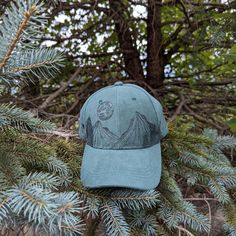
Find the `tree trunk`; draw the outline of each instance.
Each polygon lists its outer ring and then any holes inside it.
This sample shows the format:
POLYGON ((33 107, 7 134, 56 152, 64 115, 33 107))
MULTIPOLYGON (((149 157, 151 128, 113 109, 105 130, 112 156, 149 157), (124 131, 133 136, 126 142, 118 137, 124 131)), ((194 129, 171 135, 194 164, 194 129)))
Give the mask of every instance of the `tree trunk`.
POLYGON ((124 12, 127 11, 127 7, 123 4, 121 0, 109 0, 110 8, 112 17, 115 22, 115 30, 117 34, 120 46, 121 51, 123 54, 124 61, 125 65, 125 69, 132 79, 140 81, 144 81, 144 76, 143 69, 141 64, 140 57, 139 53, 137 49, 134 45, 131 32, 126 18, 124 12))
POLYGON ((164 59, 164 52, 162 44, 161 23, 161 0, 148 0, 148 6, 147 29, 147 82, 151 87, 155 88, 162 85, 164 80, 165 75, 164 74, 164 68, 165 64, 164 59))

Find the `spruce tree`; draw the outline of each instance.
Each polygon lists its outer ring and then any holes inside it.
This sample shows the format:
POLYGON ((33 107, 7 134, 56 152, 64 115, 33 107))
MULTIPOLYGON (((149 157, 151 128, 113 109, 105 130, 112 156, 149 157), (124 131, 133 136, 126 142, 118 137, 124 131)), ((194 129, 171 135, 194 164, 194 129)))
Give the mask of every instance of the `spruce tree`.
MULTIPOLYGON (((37 235, 71 235, 80 234, 81 230, 81 221, 79 216, 77 215, 80 211, 80 201, 77 196, 76 192, 70 191, 64 192, 58 190, 65 188, 71 181, 71 172, 67 164, 57 158, 56 150, 49 146, 31 137, 30 134, 37 133, 49 132, 55 129, 55 125, 50 122, 41 120, 35 117, 29 112, 17 107, 12 104, 0 104, 0 125, 1 129, 0 140, 0 229, 1 235, 21 235, 34 233, 37 235)), ((35 78, 44 79, 54 76, 62 66, 64 59, 62 54, 51 48, 41 48, 37 43, 36 37, 40 34, 41 30, 46 18, 43 15, 45 11, 44 4, 40 1, 35 0, 21 1, 11 2, 10 7, 5 12, 1 19, 0 32, 0 74, 1 92, 2 96, 9 91, 12 93, 19 88, 22 83, 27 83, 35 78)))
MULTIPOLYGON (((181 232, 187 235, 200 235, 211 230, 211 225, 208 217, 199 211, 190 200, 186 200, 177 181, 181 176, 191 188, 200 185, 223 207, 225 215, 225 223, 224 228, 228 235, 236 235, 236 195, 235 191, 236 181, 236 170, 231 164, 225 151, 232 149, 236 146, 236 140, 233 136, 225 135, 219 135, 216 130, 208 129, 198 132, 192 126, 175 123, 169 123, 169 135, 162 141, 163 159, 162 177, 160 185, 155 189, 147 191, 140 191, 129 189, 98 189, 90 190, 83 187, 79 178, 80 165, 83 148, 81 143, 56 138, 47 142, 45 131, 49 133, 56 128, 52 123, 36 118, 29 112, 10 104, 1 104, 0 109, 0 126, 2 131, 0 137, 0 231, 2 235, 11 235, 16 232, 20 235, 30 234, 43 235, 95 235, 99 228, 106 236, 145 235, 176 235, 181 232)), ((41 1, 27 0, 18 0, 7 9, 2 17, 2 22, 0 26, 0 77, 2 94, 10 88, 14 91, 19 85, 35 78, 44 79, 55 75, 63 64, 63 56, 53 49, 39 47, 35 38, 41 31, 41 27, 45 19, 44 15, 45 9, 41 1)))

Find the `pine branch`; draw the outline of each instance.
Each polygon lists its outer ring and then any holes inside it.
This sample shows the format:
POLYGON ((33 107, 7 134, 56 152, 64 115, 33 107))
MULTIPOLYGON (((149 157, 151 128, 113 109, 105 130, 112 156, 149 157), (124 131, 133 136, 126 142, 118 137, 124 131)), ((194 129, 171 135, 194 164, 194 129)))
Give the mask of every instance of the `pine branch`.
POLYGON ((35 173, 31 173, 27 176, 25 176, 20 180, 19 184, 23 186, 24 185, 30 186, 28 185, 36 186, 36 187, 44 189, 57 190, 58 186, 60 186, 59 179, 57 176, 52 175, 48 173, 38 172, 33 172, 35 173))
POLYGON ((0 203, 0 222, 3 222, 4 219, 7 219, 11 211, 11 210, 8 205, 8 197, 1 197, 0 200, 1 200, 0 203))
POLYGON ((143 220, 143 235, 151 236, 156 235, 157 229, 158 229, 157 220, 155 216, 151 215, 146 215, 146 216, 143 220))
MULTIPOLYGON (((233 202, 231 198, 230 201, 226 204, 224 204, 224 209, 223 207, 224 213, 225 221, 228 226, 234 227, 236 224, 236 206, 234 202, 233 202)), ((236 229, 235 230, 236 232, 236 229)))
POLYGON ((2 104, 0 106, 0 118, 1 116, 0 122, 0 126, 3 130, 11 128, 13 128, 19 131, 28 132, 47 132, 54 129, 55 125, 48 121, 44 121, 38 118, 33 117, 33 114, 27 111, 25 111, 20 108, 16 108, 15 106, 2 104))
POLYGON ((215 150, 216 149, 222 150, 230 148, 234 148, 236 145, 236 138, 234 136, 230 135, 223 135, 225 136, 218 135, 217 131, 216 130, 208 129, 204 129, 203 134, 205 136, 212 140, 214 144, 214 145, 210 147, 215 150))
POLYGON ((183 223, 187 225, 194 230, 200 232, 209 232, 210 226, 208 220, 205 216, 200 213, 196 211, 195 207, 190 203, 185 201, 177 203, 178 202, 169 202, 164 199, 164 202, 160 204, 160 208, 158 211, 158 216, 164 221, 167 226, 171 229, 177 228, 179 224, 183 223))
POLYGON ((226 223, 223 225, 223 228, 226 233, 227 231, 227 236, 236 236, 236 231, 235 227, 230 225, 226 223))
POLYGON ((14 212, 18 214, 22 214, 25 218, 26 216, 29 221, 34 221, 40 223, 42 223, 45 219, 45 217, 48 217, 53 215, 53 211, 50 207, 51 203, 55 197, 55 193, 50 192, 34 186, 28 185, 30 186, 18 186, 14 187, 7 191, 7 193, 9 200, 9 204, 14 212))
POLYGON ((48 158, 47 165, 49 171, 53 173, 59 177, 58 180, 61 186, 67 186, 71 183, 72 179, 71 171, 69 169, 66 163, 57 158, 53 156, 52 156, 48 158))
POLYGON ((182 212, 179 213, 181 217, 180 222, 182 222, 185 224, 186 224, 196 231, 201 232, 206 231, 204 232, 209 232, 210 228, 209 220, 203 215, 201 213, 197 212, 196 208, 192 203, 185 201, 183 203, 183 208, 182 212))
POLYGON ((190 165, 182 167, 182 172, 185 171, 184 174, 179 172, 179 173, 183 175, 187 173, 196 172, 196 175, 197 173, 199 177, 197 180, 205 185, 206 185, 210 188, 209 189, 220 202, 225 203, 223 202, 228 202, 229 198, 229 196, 224 184, 231 183, 232 183, 232 178, 230 177, 222 176, 223 180, 222 182, 221 178, 220 167, 213 165, 211 167, 211 163, 206 164, 208 165, 203 165, 200 167, 191 167, 190 165), (214 171, 214 167, 216 167, 215 169, 214 171))
MULTIPOLYGON (((25 29, 30 18, 35 12, 37 8, 35 4, 31 5, 33 6, 30 6, 29 10, 24 12, 24 18, 22 22, 19 26, 17 32, 16 30, 15 35, 9 47, 8 51, 7 51, 5 56, 0 64, 0 71, 5 66, 17 44, 22 34, 25 29)), ((3 33, 1 29, 0 27, 0 32, 3 33)))
POLYGON ((57 213, 52 217, 49 222, 50 228, 50 232, 54 232, 56 236, 57 235, 63 234, 68 235, 76 235, 74 234, 82 235, 82 229, 83 225, 81 219, 75 214, 79 214, 83 208, 80 207, 81 203, 82 203, 78 198, 77 194, 74 192, 67 192, 63 193, 59 193, 55 199, 55 203, 58 207, 53 210, 57 213))
POLYGON ((38 233, 44 235, 58 235, 62 233, 64 235, 82 235, 82 231, 83 225, 81 220, 77 215, 82 211, 81 204, 76 193, 74 192, 57 193, 50 191, 56 189, 58 185, 54 176, 43 173, 35 173, 24 177, 17 186, 12 187, 5 192, 5 197, 0 205, 0 219, 2 218, 2 222, 8 220, 8 222, 4 225, 0 225, 0 230, 3 230, 9 227, 10 221, 14 220, 14 217, 18 217, 17 223, 19 227, 27 225, 31 233, 38 233))
POLYGON ((84 211, 88 218, 91 217, 92 219, 96 219, 94 218, 98 217, 101 204, 101 201, 99 199, 95 198, 87 197, 86 200, 83 200, 84 204, 84 211))
POLYGON ((195 230, 200 231, 209 231, 209 223, 207 218, 198 212, 197 212, 195 208, 191 203, 184 201, 182 194, 175 180, 170 176, 166 170, 163 170, 163 181, 159 187, 161 202, 160 207, 158 210, 158 216, 171 228, 175 228, 182 222, 186 223, 190 227, 195 230))
POLYGON ((19 160, 15 160, 13 156, 6 152, 7 151, 3 149, 1 150, 0 151, 0 156, 1 160, 0 165, 0 176, 2 177, 0 183, 0 191, 3 191, 9 188, 9 186, 10 186, 16 183, 20 178, 26 174, 26 170, 22 167, 20 162, 19 160))
POLYGON ((12 57, 19 49, 23 49, 27 47, 30 48, 32 43, 34 37, 39 34, 40 30, 45 22, 45 17, 43 17, 43 12, 45 11, 44 4, 38 0, 26 0, 28 1, 21 0, 17 0, 16 3, 11 2, 11 5, 6 9, 5 13, 2 17, 2 23, 0 26, 0 33, 1 31, 0 40, 1 44, 0 45, 0 56, 2 57, 0 61, 4 61, 7 54, 11 54, 12 57))
MULTIPOLYGON (((32 75, 36 77, 37 78, 43 78, 54 77, 59 72, 59 68, 63 66, 63 64, 64 58, 62 54, 53 49, 47 48, 39 48, 41 49, 36 49, 28 51, 19 51, 9 62, 5 69, 5 74, 16 75, 21 75, 21 79, 26 78, 31 79, 32 75)), ((1 75, 4 76, 4 74, 1 75)))
POLYGON ((64 62, 63 54, 53 49, 45 48, 37 48, 38 46, 34 37, 40 34, 40 30, 45 22, 45 17, 42 16, 45 9, 43 5, 42 1, 34 0, 24 1, 18 0, 17 4, 12 3, 10 7, 6 11, 5 15, 3 17, 3 22, 0 26, 0 75, 1 83, 8 85, 19 85, 19 81, 23 81, 27 82, 26 78, 32 80, 36 78, 46 78, 55 76, 59 71, 60 67, 62 67, 64 62))
POLYGON ((127 223, 121 211, 115 204, 111 202, 107 202, 102 206, 102 210, 101 211, 102 217, 106 225, 106 235, 109 236, 128 236, 129 234, 129 228, 127 223))
POLYGON ((99 212, 99 208, 102 204, 108 202, 106 201, 113 202, 117 207, 121 208, 134 210, 154 207, 159 201, 159 194, 155 190, 141 191, 131 189, 115 190, 104 189, 94 190, 88 190, 78 187, 73 188, 80 193, 80 198, 84 201, 85 205, 85 210, 87 215, 92 215, 92 217, 96 217, 99 212))
POLYGON ((158 193, 154 190, 145 191, 125 190, 121 191, 119 190, 117 191, 113 191, 113 192, 110 197, 110 200, 114 201, 118 206, 122 208, 126 208, 135 210, 147 208, 151 208, 155 206, 159 201, 159 193, 158 193))
MULTIPOLYGON (((25 174, 25 170, 30 171, 35 167, 40 168, 49 172, 50 172, 47 166, 49 157, 55 154, 54 150, 50 146, 36 140, 28 138, 26 135, 21 135, 20 137, 18 133, 11 133, 2 133, 0 136, 0 152, 1 160, 0 165, 2 165, 2 169, 1 168, 0 174, 2 172, 6 173, 6 176, 11 175, 9 176, 14 176, 17 174, 23 173, 25 174), (23 167, 24 171, 20 171, 23 167), (12 171, 9 170, 11 167, 12 171), (11 165, 8 163, 11 162, 11 165)), ((16 180, 20 177, 18 174, 16 180)))
POLYGON ((143 209, 142 211, 134 211, 128 215, 129 224, 133 232, 136 232, 142 235, 151 236, 156 235, 158 228, 157 220, 155 216, 147 214, 146 213, 143 209))

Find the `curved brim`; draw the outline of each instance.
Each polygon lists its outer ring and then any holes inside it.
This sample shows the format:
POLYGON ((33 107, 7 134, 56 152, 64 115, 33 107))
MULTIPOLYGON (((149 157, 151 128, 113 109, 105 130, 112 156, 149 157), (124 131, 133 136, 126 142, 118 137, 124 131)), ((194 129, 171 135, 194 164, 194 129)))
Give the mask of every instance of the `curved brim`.
POLYGON ((81 169, 81 179, 84 186, 90 188, 113 187, 136 188, 134 189, 146 190, 155 188, 159 184, 160 180, 161 172, 161 161, 162 163, 160 143, 159 143, 150 147, 142 149, 122 150, 114 150, 100 149, 94 148, 88 145, 85 146, 81 169))

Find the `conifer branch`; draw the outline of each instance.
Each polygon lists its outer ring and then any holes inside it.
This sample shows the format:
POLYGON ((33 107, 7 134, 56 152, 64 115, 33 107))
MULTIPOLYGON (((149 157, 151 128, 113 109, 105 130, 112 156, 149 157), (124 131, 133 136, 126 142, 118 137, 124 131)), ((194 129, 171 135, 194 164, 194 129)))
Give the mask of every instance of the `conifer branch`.
POLYGON ((177 226, 175 227, 181 231, 185 232, 188 236, 194 236, 191 232, 181 226, 177 226))
POLYGON ((28 65, 26 65, 21 67, 15 68, 11 71, 9 72, 12 73, 10 72, 15 73, 21 71, 23 71, 32 70, 32 69, 40 67, 45 66, 51 65, 59 61, 55 60, 47 60, 45 61, 36 63, 28 65))
POLYGON ((12 43, 11 43, 8 51, 3 59, 3 60, 0 64, 0 70, 5 66, 11 55, 15 48, 17 43, 19 40, 21 35, 26 27, 28 22, 30 18, 35 12, 37 9, 36 5, 32 5, 29 10, 24 13, 24 18, 20 26, 19 27, 18 31, 17 31, 13 40, 12 43))
POLYGON ((14 56, 14 59, 10 60, 8 65, 7 70, 10 74, 14 74, 21 73, 21 77, 24 78, 26 77, 30 79, 32 74, 37 77, 39 78, 43 77, 44 78, 48 78, 49 76, 53 77, 55 74, 59 72, 59 68, 63 66, 63 61, 64 59, 62 54, 58 52, 53 49, 47 48, 39 48, 41 49, 36 49, 28 51, 23 51, 14 56))
POLYGON ((147 207, 147 208, 151 208, 155 206, 159 201, 159 195, 156 191, 152 190, 148 191, 140 191, 130 190, 124 191, 115 191, 111 194, 110 199, 111 200, 117 203, 120 207, 124 208, 133 209, 141 209, 147 207))
POLYGON ((9 199, 8 197, 4 197, 4 199, 1 199, 0 208, 0 221, 1 221, 9 215, 10 208, 9 210, 8 203, 9 199))
POLYGON ((55 128, 55 125, 48 121, 44 121, 38 118, 35 118, 32 113, 28 112, 16 107, 11 105, 1 104, 0 107, 0 114, 1 118, 0 123, 0 128, 5 129, 13 128, 19 131, 21 131, 28 132, 26 131, 35 132, 45 132, 51 130, 55 128))
POLYGON ((129 234, 129 229, 128 225, 125 220, 125 219, 122 214, 122 213, 117 206, 114 205, 116 204, 109 202, 108 202, 102 206, 102 216, 107 228, 107 234, 113 236, 128 236, 129 234))

